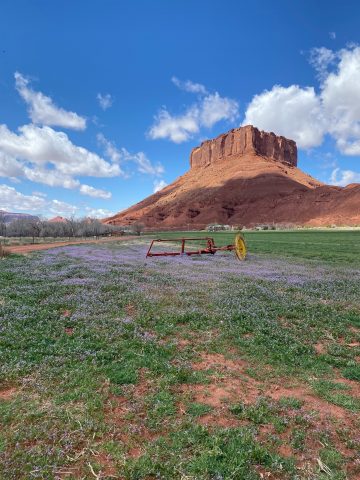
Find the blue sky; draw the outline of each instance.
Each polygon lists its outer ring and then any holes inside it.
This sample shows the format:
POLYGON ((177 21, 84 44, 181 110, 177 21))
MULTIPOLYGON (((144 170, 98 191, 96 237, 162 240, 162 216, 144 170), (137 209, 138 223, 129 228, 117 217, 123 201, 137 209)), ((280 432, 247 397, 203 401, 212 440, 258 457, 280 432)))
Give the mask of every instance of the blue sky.
POLYGON ((246 123, 295 139, 299 147, 299 167, 323 181, 342 185, 360 181, 360 33, 359 29, 360 3, 356 1, 231 1, 191 0, 65 1, 59 2, 2 0, 0 15, 0 209, 47 215, 102 216, 119 211, 153 193, 154 189, 171 182, 188 169, 190 150, 204 140, 246 123))

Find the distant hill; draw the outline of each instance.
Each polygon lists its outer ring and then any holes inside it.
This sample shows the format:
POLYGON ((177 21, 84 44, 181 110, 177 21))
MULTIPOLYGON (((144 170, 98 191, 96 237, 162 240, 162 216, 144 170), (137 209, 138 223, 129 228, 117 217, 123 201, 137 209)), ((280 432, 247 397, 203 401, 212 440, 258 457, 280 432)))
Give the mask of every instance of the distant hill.
POLYGON ((3 210, 0 210, 0 217, 3 217, 6 223, 8 224, 15 220, 20 219, 24 219, 22 218, 29 219, 38 219, 38 217, 33 215, 28 214, 20 213, 7 212, 3 210))
POLYGON ((59 216, 55 216, 57 217, 52 218, 49 220, 48 221, 48 222, 53 223, 66 223, 67 221, 67 219, 63 217, 59 216))

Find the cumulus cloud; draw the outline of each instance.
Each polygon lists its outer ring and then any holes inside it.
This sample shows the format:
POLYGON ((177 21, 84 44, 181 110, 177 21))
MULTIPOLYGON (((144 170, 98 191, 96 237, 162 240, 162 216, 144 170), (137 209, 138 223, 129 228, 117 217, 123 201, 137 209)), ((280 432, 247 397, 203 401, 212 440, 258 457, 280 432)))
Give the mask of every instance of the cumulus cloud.
POLYGON ((182 115, 172 116, 165 108, 159 111, 159 112, 155 117, 155 122, 148 132, 148 136, 152 139, 163 139, 167 138, 175 143, 181 143, 190 139, 194 134, 199 132, 200 128, 199 115, 198 108, 192 107, 183 114, 182 115))
POLYGON ((171 79, 171 80, 175 86, 182 90, 192 93, 204 94, 204 95, 208 93, 207 90, 204 85, 197 83, 195 83, 189 80, 184 81, 180 80, 175 76, 174 75, 171 79))
POLYGON ((325 130, 325 125, 322 113, 321 103, 313 87, 302 88, 297 85, 293 85, 287 88, 277 85, 269 91, 266 91, 258 95, 254 96, 246 111, 243 125, 250 124, 267 131, 272 131, 278 134, 295 140, 300 148, 308 148, 317 146, 322 143, 325 130))
POLYGON ((121 163, 132 162, 136 164, 138 172, 157 176, 162 174, 164 170, 163 166, 159 163, 155 165, 148 159, 144 152, 138 152, 133 154, 129 152, 124 148, 118 149, 115 144, 115 143, 107 139, 102 133, 97 135, 97 139, 100 145, 102 145, 104 149, 104 154, 116 164, 121 163))
POLYGON ((105 191, 106 190, 97 189, 91 186, 84 184, 80 186, 80 193, 93 197, 98 198, 106 199, 110 199, 112 195, 111 192, 105 191))
POLYGON ((73 214, 77 211, 77 207, 58 200, 48 200, 42 195, 35 194, 31 195, 25 195, 18 191, 14 188, 4 184, 0 185, 0 210, 11 211, 23 211, 37 213, 41 212, 59 215, 66 215, 73 214))
POLYGON ((56 106, 53 102, 51 98, 40 92, 35 91, 29 87, 29 80, 19 72, 15 72, 15 83, 17 91, 26 103, 27 102, 29 115, 32 121, 37 124, 52 126, 58 126, 71 129, 80 130, 84 130, 86 127, 86 119, 73 112, 65 110, 56 106))
POLYGON ((19 192, 13 187, 2 184, 0 187, 0 210, 11 211, 21 210, 32 211, 40 211, 44 208, 45 202, 44 198, 40 196, 34 195, 25 195, 19 192))
POLYGON ((342 50, 338 53, 339 63, 336 71, 330 73, 324 81, 322 85, 321 98, 325 115, 328 121, 328 132, 336 139, 339 150, 346 155, 360 155, 360 46, 354 46, 354 47, 342 50))
POLYGON ((105 94, 98 93, 96 98, 97 98, 99 105, 104 111, 111 107, 113 103, 113 99, 111 95, 109 93, 105 94))
POLYGON ((332 171, 330 179, 330 184, 341 186, 345 186, 352 183, 360 183, 360 173, 352 171, 353 170, 342 170, 339 168, 337 168, 332 171))
POLYGON ((200 116, 200 125, 210 128, 218 122, 222 120, 235 121, 238 115, 238 104, 236 101, 226 97, 221 97, 216 91, 214 94, 210 94, 204 98, 200 106, 199 112, 200 116))
POLYGON ((154 122, 147 133, 150 139, 168 139, 175 143, 181 143, 187 141, 200 131, 202 127, 210 128, 220 121, 224 120, 229 121, 235 121, 238 116, 238 104, 235 100, 225 97, 220 96, 218 92, 211 94, 207 93, 205 87, 199 84, 194 84, 190 81, 182 82, 175 77, 172 80, 179 88, 199 94, 198 101, 187 107, 184 113, 177 115, 172 115, 164 106, 154 118, 154 122))
POLYGON ((158 192, 164 188, 168 185, 164 180, 155 180, 154 182, 154 186, 153 193, 157 193, 158 192))
POLYGON ((23 165, 12 156, 7 154, 0 149, 0 177, 8 177, 13 179, 22 175, 23 173, 23 165))
POLYGON ((55 168, 55 170, 43 168, 35 168, 24 165, 22 173, 24 177, 31 181, 38 183, 45 184, 52 187, 61 187, 69 189, 74 189, 80 187, 80 180, 75 179, 68 175, 61 175, 55 168))
POLYGON ((105 209, 100 208, 96 208, 86 207, 85 210, 87 214, 88 217, 93 218, 104 218, 112 216, 116 213, 115 212, 105 209))
POLYGON ((22 126, 18 129, 19 133, 15 133, 9 130, 6 125, 0 125, 0 151, 9 157, 15 158, 19 163, 24 162, 29 162, 41 167, 50 164, 59 172, 64 175, 79 175, 101 177, 111 177, 121 174, 118 165, 109 163, 96 154, 73 144, 65 133, 55 131, 49 127, 40 127, 30 124, 22 126))
POLYGON ((320 93, 316 93, 313 87, 301 87, 297 85, 286 87, 275 85, 272 89, 254 96, 247 108, 243 124, 252 124, 257 127, 294 139, 300 148, 309 148, 319 146, 322 142, 325 134, 329 134, 336 140, 337 148, 345 155, 360 155, 360 46, 353 45, 339 51, 335 52, 323 47, 311 50, 310 62, 316 70, 320 81, 320 93))
MULTIPOLYGON (((55 131, 49 126, 40 127, 29 123, 19 128, 17 133, 13 132, 5 125, 0 125, 0 176, 9 177, 26 178, 34 182, 45 184, 54 187, 60 186, 67 189, 81 188, 80 181, 73 177, 80 176, 105 177, 118 176, 122 174, 120 167, 116 164, 108 162, 96 154, 82 147, 73 144, 65 133, 55 131)), ((82 193, 94 196, 94 190, 83 188, 82 193)), ((100 191, 99 198, 110 198, 108 192, 100 191)))
POLYGON ((75 215, 79 209, 78 208, 77 206, 69 204, 66 202, 60 201, 55 199, 47 203, 47 211, 52 214, 66 217, 75 215))

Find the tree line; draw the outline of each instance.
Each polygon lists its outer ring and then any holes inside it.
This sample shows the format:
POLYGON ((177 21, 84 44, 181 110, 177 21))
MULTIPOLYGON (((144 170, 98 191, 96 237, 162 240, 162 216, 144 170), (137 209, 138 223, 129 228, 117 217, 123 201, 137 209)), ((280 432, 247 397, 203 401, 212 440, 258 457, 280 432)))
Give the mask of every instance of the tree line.
POLYGON ((78 219, 71 217, 62 222, 52 222, 45 219, 34 217, 30 217, 18 218, 9 223, 5 223, 5 215, 0 212, 0 237, 31 237, 35 242, 35 238, 41 238, 50 237, 54 238, 75 237, 96 237, 114 234, 135 234, 139 235, 143 229, 142 225, 136 224, 131 227, 123 227, 103 224, 98 219, 92 218, 88 218, 78 219))

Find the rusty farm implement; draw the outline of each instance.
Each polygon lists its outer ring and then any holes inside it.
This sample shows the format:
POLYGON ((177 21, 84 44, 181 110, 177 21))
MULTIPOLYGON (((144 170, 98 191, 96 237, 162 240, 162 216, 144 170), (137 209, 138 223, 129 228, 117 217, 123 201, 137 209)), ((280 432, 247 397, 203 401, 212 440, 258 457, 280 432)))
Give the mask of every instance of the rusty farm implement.
POLYGON ((185 255, 189 256, 193 255, 214 254, 219 251, 234 251, 238 260, 245 260, 247 251, 245 240, 242 234, 237 234, 235 237, 234 244, 223 246, 216 246, 213 238, 211 237, 178 238, 170 239, 156 239, 152 240, 149 248, 146 257, 177 256, 185 255), (167 243, 170 242, 179 243, 179 251, 154 251, 153 248, 156 243, 167 243), (198 248, 194 247, 191 249, 186 249, 186 242, 205 243, 198 248))

